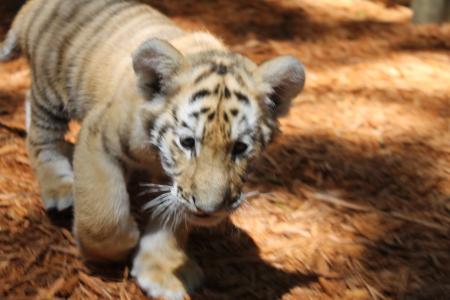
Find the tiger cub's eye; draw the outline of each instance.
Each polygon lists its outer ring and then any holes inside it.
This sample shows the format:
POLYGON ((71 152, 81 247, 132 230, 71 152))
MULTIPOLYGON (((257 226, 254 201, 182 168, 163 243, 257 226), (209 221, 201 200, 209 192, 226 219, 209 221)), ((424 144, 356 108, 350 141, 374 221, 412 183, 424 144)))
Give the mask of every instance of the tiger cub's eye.
POLYGON ((235 143, 232 150, 232 154, 233 156, 237 156, 241 155, 247 151, 248 145, 242 142, 239 141, 235 143))
POLYGON ((184 148, 188 150, 192 150, 195 146, 195 142, 194 138, 190 137, 186 137, 188 138, 184 138, 180 139, 180 143, 184 148))

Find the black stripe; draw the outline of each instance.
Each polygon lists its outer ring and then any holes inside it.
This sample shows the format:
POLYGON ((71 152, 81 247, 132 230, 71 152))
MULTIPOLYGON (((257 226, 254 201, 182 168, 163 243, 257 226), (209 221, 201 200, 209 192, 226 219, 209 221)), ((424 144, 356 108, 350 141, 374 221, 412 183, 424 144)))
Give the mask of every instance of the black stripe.
POLYGON ((177 149, 182 150, 183 150, 178 144, 175 139, 174 141, 173 139, 172 143, 177 149))
MULTIPOLYGON (((54 5, 53 9, 50 14, 45 21, 38 30, 39 30, 35 37, 36 37, 36 42, 32 49, 30 49, 30 55, 35 56, 37 52, 36 52, 42 42, 42 37, 45 35, 51 35, 52 33, 51 28, 50 30, 51 25, 55 25, 53 26, 59 25, 55 20, 58 14, 58 13, 60 6, 65 2, 63 1, 58 1, 60 2, 55 5, 54 5)), ((46 43, 45 47, 49 45, 47 44, 46 43)), ((49 1, 47 2, 51 2, 53 1, 49 1)))
POLYGON ((151 135, 152 130, 154 126, 155 122, 154 118, 149 118, 149 119, 145 121, 145 129, 147 133, 147 134, 151 135))
POLYGON ((259 132, 259 141, 263 148, 267 147, 266 146, 266 143, 263 132, 262 131, 261 129, 259 132))
MULTIPOLYGON (((34 105, 32 108, 32 119, 41 123, 42 124, 47 123, 50 127, 52 124, 59 127, 66 127, 67 123, 68 122, 60 122, 55 120, 50 116, 41 110, 37 109, 34 105)), ((40 126, 42 127, 44 125, 40 126)))
POLYGON ((235 95, 240 102, 244 102, 243 103, 248 105, 250 102, 248 97, 240 92, 236 92, 238 91, 234 92, 235 95))
POLYGON ((218 94, 220 90, 220 84, 219 85, 218 83, 214 89, 213 93, 216 95, 218 95, 218 94))
POLYGON ((47 5, 52 2, 50 1, 45 1, 43 5, 37 10, 34 13, 26 29, 24 29, 24 36, 26 40, 26 50, 27 54, 31 57, 31 51, 30 53, 31 46, 29 43, 31 42, 30 35, 30 30, 34 28, 36 22, 41 15, 39 12, 44 11, 45 11, 46 5, 47 3, 47 5))
POLYGON ((230 111, 233 116, 236 117, 237 116, 239 112, 238 109, 231 109, 231 111, 230 111))
POLYGON ((30 99, 32 108, 32 114, 39 116, 41 119, 50 120, 66 124, 68 120, 66 113, 62 110, 62 105, 56 106, 49 102, 44 100, 44 96, 43 98, 38 91, 35 83, 33 83, 31 89, 31 95, 30 99))
POLYGON ((244 172, 243 174, 239 174, 239 177, 242 182, 246 181, 246 175, 244 172))
MULTIPOLYGON (((89 13, 85 14, 81 20, 74 20, 79 14, 84 12, 79 10, 86 8, 79 3, 66 21, 67 24, 71 24, 73 19, 77 24, 72 27, 61 39, 58 45, 57 68, 57 79, 61 81, 64 74, 68 74, 67 70, 63 70, 62 66, 68 49, 72 46, 72 42, 78 33, 82 32, 79 25, 86 27, 91 21, 95 20, 94 16, 97 16, 100 12, 104 10, 107 3, 103 5, 98 5, 96 10, 89 11, 89 13)), ((90 0, 86 0, 83 2, 89 2, 94 3, 90 0)), ((67 83, 67 78, 63 81, 67 83)))
POLYGON ((45 91, 47 102, 49 102, 55 98, 57 102, 61 101, 61 95, 58 95, 52 83, 52 80, 49 78, 52 70, 49 70, 49 65, 48 61, 51 56, 51 52, 47 54, 45 50, 38 56, 40 48, 42 51, 48 46, 48 42, 47 38, 54 34, 53 28, 58 27, 60 24, 56 21, 61 5, 63 5, 64 1, 59 1, 53 8, 50 14, 37 30, 35 43, 29 51, 31 58, 30 62, 33 74, 33 79, 34 85, 37 85, 40 89, 45 91), (38 58, 39 60, 39 65, 36 65, 38 58))
POLYGON ((32 98, 33 97, 38 100, 50 110, 51 110, 53 114, 59 115, 60 114, 64 111, 63 108, 63 104, 61 103, 55 104, 47 100, 48 97, 43 90, 39 88, 34 79, 33 80, 31 90, 32 94, 32 98))
POLYGON ((174 119, 175 123, 179 124, 178 123, 177 110, 175 106, 172 110, 172 116, 174 119))
POLYGON ((49 145, 54 145, 59 143, 60 141, 61 143, 61 138, 49 138, 47 137, 43 139, 38 141, 32 140, 31 138, 27 140, 29 144, 34 147, 41 147, 49 145))
MULTIPOLYGON (((44 158, 40 157, 39 159, 39 163, 42 164, 46 164, 54 161, 58 159, 57 157, 53 156, 46 155, 44 158)), ((38 158, 39 157, 41 152, 47 151, 49 150, 48 147, 45 147, 41 148, 36 148, 31 150, 34 151, 34 157, 38 158)))
POLYGON ((166 165, 164 166, 170 169, 174 167, 174 164, 168 159, 170 158, 166 158, 164 155, 161 155, 161 161, 163 165, 166 165))
POLYGON ((101 141, 102 147, 104 152, 111 156, 114 156, 111 151, 112 146, 110 141, 106 135, 106 133, 104 132, 102 132, 101 137, 101 141))
POLYGON ((201 144, 205 143, 204 142, 206 129, 207 126, 204 125, 202 129, 201 140, 201 144))
POLYGON ((193 95, 190 100, 190 103, 192 103, 205 97, 210 95, 211 94, 210 91, 206 90, 207 89, 202 89, 193 94, 193 95))
MULTIPOLYGON (((59 1, 59 4, 55 6, 55 8, 52 13, 40 29, 41 31, 37 38, 38 42, 34 46, 32 53, 35 57, 41 46, 44 47, 44 51, 43 60, 40 64, 40 68, 43 69, 47 79, 52 72, 56 72, 56 68, 50 68, 50 63, 47 62, 54 53, 58 53, 60 51, 55 51, 53 47, 49 48, 49 39, 53 43, 53 39, 55 38, 55 35, 59 35, 60 32, 61 22, 59 14, 60 12, 60 7, 65 1, 59 1), (45 38, 50 38, 46 40, 45 38)), ((47 80, 48 85, 50 85, 54 91, 56 90, 52 84, 54 80, 47 80)), ((61 99, 61 95, 56 95, 60 97, 61 99)))
POLYGON ((67 123, 69 119, 67 117, 63 111, 59 111, 59 113, 54 111, 45 106, 46 105, 42 103, 35 97, 34 96, 32 103, 32 109, 34 105, 35 110, 32 112, 36 114, 37 110, 38 110, 42 112, 49 118, 53 121, 55 121, 61 123, 67 123))
POLYGON ((201 74, 195 79, 194 83, 197 84, 202 81, 204 80, 213 74, 214 74, 214 69, 210 69, 206 71, 201 74))
POLYGON ((227 86, 225 86, 224 91, 224 95, 225 99, 229 99, 231 96, 230 90, 229 90, 227 86))
POLYGON ((55 132, 53 131, 66 131, 67 127, 66 124, 55 123, 47 122, 37 118, 33 118, 32 116, 31 120, 32 124, 33 124, 37 127, 43 130, 55 132))
POLYGON ((164 139, 164 135, 170 128, 171 127, 167 124, 165 124, 165 126, 164 124, 158 132, 157 142, 156 140, 156 142, 158 147, 160 147, 160 145, 162 141, 163 137, 164 139))
POLYGON ((237 73, 236 75, 235 73, 235 78, 239 85, 240 84, 242 86, 246 87, 245 81, 243 79, 241 75, 242 74, 237 73))

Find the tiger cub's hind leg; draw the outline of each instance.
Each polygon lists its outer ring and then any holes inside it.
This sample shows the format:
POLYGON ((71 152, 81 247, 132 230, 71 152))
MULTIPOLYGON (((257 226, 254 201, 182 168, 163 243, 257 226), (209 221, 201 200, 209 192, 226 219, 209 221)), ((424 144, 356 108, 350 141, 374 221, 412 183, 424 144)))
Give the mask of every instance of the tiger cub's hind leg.
POLYGON ((64 136, 68 128, 68 119, 61 108, 57 107, 40 94, 33 90, 28 93, 26 101, 29 109, 31 108, 30 120, 26 120, 29 124, 27 140, 27 145, 29 157, 32 166, 37 177, 44 205, 47 210, 54 208, 58 210, 63 210, 71 206, 73 202, 72 186, 73 184, 73 173, 71 164, 69 159, 71 148, 68 143, 64 141, 64 136))

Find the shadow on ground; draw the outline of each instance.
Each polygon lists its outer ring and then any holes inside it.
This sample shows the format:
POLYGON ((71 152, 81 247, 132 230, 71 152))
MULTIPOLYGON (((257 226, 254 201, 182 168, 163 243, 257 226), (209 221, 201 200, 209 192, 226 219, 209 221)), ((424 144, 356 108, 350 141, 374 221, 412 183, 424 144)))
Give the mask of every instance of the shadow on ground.
POLYGON ((230 222, 221 226, 219 230, 211 230, 203 229, 193 233, 189 246, 190 251, 205 271, 206 282, 205 286, 200 293, 193 295, 191 299, 278 299, 295 287, 306 287, 318 281, 318 276, 312 273, 308 274, 297 272, 290 272, 276 268, 260 258, 258 246, 248 234, 230 222))
MULTIPOLYGON (((381 230, 380 238, 367 248, 359 260, 366 270, 379 275, 378 279, 368 277, 363 279, 369 282, 373 280, 382 280, 386 290, 381 291, 386 296, 398 299, 447 299, 450 289, 450 255, 450 241, 448 237, 450 229, 445 221, 449 215, 447 207, 450 196, 446 191, 442 191, 439 184, 445 179, 444 167, 439 164, 441 152, 427 145, 425 136, 405 136, 399 139, 377 143, 356 143, 330 135, 318 134, 306 135, 285 135, 269 151, 272 163, 264 159, 257 163, 251 184, 261 191, 267 191, 284 188, 297 195, 298 201, 303 201, 302 192, 305 186, 318 192, 329 191, 338 191, 340 198, 348 202, 371 208, 380 213, 379 224, 388 223, 397 223, 388 231, 381 230), (404 279, 404 289, 393 293, 394 289, 385 278, 389 273, 394 283, 404 279), (440 218, 429 214, 429 218, 424 218, 428 213, 434 211, 444 212, 440 218), (398 214, 409 216, 419 216, 408 220, 404 218, 391 219, 398 214), (425 225, 425 219, 431 222, 425 225), (280 167, 275 168, 274 163, 280 167), (278 182, 272 179, 277 178, 278 182)), ((331 205, 338 213, 345 215, 350 211, 346 208, 331 205)))

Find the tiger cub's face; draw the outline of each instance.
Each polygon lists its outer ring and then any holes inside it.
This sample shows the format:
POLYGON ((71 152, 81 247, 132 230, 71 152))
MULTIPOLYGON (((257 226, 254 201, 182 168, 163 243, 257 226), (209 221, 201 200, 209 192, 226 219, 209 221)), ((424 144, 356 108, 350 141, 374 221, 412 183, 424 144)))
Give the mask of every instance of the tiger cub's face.
POLYGON ((134 66, 144 97, 154 97, 150 101, 162 106, 162 113, 157 116, 151 134, 151 143, 159 149, 162 167, 173 180, 173 186, 170 197, 165 197, 181 210, 187 219, 197 225, 214 225, 239 206, 244 197, 241 191, 246 171, 251 159, 258 156, 270 141, 273 134, 277 129, 277 117, 287 112, 291 101, 303 88, 304 80, 304 73, 302 65, 292 57, 281 57, 257 66, 249 60, 237 54, 217 52, 202 53, 192 57, 184 57, 167 42, 153 39, 143 44, 135 53, 133 59, 134 66))

